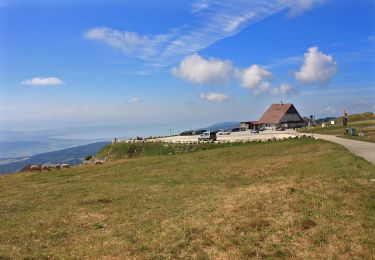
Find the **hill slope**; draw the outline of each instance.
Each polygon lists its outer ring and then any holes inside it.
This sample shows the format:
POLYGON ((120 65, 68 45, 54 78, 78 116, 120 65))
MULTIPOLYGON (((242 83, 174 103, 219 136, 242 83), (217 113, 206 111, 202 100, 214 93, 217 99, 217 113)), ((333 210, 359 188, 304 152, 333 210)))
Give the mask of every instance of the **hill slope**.
POLYGON ((83 166, 52 173, 24 173, 0 176, 0 258, 70 258, 171 259, 192 258, 199 259, 216 258, 227 259, 264 258, 283 258, 316 259, 325 258, 370 259, 375 253, 375 183, 375 167, 339 146, 328 142, 306 139, 267 143, 254 143, 176 155, 148 156, 109 162, 103 165, 83 166))
POLYGON ((313 131, 315 133, 319 134, 334 135, 339 137, 344 138, 352 139, 361 141, 374 142, 375 144, 375 114, 369 112, 365 113, 350 115, 348 119, 348 126, 343 128, 342 123, 342 117, 334 119, 336 125, 327 125, 327 127, 322 127, 318 124, 315 128, 307 128, 307 127, 299 129, 298 131, 305 132, 309 132, 313 131), (347 128, 355 128, 356 130, 357 136, 350 136, 347 134, 345 134, 347 128), (366 136, 358 136, 359 133, 364 133, 366 136))
POLYGON ((81 163, 85 156, 92 154, 96 154, 101 148, 110 142, 98 142, 92 144, 84 145, 52 152, 44 153, 32 156, 28 159, 17 162, 6 164, 0 165, 0 174, 3 173, 15 172, 26 166, 30 164, 59 163, 68 163, 73 165, 81 163))
POLYGON ((238 128, 240 126, 240 122, 221 122, 223 123, 218 123, 208 126, 204 128, 195 129, 197 130, 195 131, 199 130, 203 130, 216 131, 221 129, 225 130, 229 130, 234 128, 238 128))

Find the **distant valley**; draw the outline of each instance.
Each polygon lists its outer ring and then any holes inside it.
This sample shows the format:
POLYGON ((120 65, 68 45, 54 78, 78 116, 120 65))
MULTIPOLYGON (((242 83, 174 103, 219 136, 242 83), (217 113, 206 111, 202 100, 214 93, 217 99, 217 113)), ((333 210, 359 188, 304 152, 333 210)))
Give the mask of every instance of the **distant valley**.
POLYGON ((93 155, 97 153, 100 149, 110 142, 97 142, 91 144, 83 145, 56 151, 43 153, 35 155, 28 157, 4 158, 0 159, 0 174, 15 172, 26 166, 30 164, 42 164, 49 163, 53 164, 62 163, 67 163, 73 165, 81 163, 87 155, 93 155))

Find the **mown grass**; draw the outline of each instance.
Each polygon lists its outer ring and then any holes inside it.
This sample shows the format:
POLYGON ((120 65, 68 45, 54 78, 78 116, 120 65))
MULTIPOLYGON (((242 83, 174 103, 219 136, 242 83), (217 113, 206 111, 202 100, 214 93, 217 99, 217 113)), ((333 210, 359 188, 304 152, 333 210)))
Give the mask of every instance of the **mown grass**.
POLYGON ((326 127, 321 127, 321 125, 318 125, 313 128, 304 127, 298 130, 300 132, 321 134, 334 135, 339 137, 344 138, 355 140, 371 142, 375 143, 375 115, 372 113, 364 113, 360 114, 357 114, 349 116, 348 126, 343 128, 342 123, 342 118, 336 119, 335 121, 335 125, 329 125, 326 127), (356 136, 351 136, 346 133, 346 128, 356 128, 356 136), (358 136, 359 133, 364 133, 366 136, 358 136))
POLYGON ((297 258, 301 259, 332 258, 352 258, 369 259, 375 257, 375 181, 375 166, 351 154, 342 147, 327 142, 303 139, 266 143, 252 143, 243 145, 183 154, 143 157, 109 162, 104 165, 79 167, 51 173, 26 173, 0 176, 0 258, 72 258, 201 259, 216 258, 220 259, 261 258, 297 258))

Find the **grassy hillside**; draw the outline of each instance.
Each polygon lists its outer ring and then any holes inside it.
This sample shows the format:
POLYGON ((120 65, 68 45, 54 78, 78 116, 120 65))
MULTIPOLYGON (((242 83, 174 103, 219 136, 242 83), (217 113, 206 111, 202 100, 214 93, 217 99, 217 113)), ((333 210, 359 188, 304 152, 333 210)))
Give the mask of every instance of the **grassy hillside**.
POLYGON ((245 145, 242 143, 206 143, 192 144, 186 143, 176 144, 172 143, 152 142, 138 142, 134 143, 121 143, 109 144, 104 147, 97 153, 95 157, 101 159, 119 159, 132 158, 142 156, 150 156, 167 155, 187 153, 208 150, 220 148, 231 147, 245 145))
POLYGON ((267 143, 253 143, 183 154, 144 156, 130 159, 118 160, 95 166, 83 166, 52 173, 25 173, 0 176, 0 258, 90 258, 177 259, 182 258, 205 259, 209 258, 234 259, 254 257, 265 258, 289 257, 302 259, 321 258, 349 258, 369 259, 375 256, 375 181, 375 166, 351 154, 341 147, 328 142, 301 139, 267 143))
POLYGON ((322 128, 321 125, 318 125, 314 128, 302 128, 298 130, 301 132, 309 132, 313 131, 315 133, 320 134, 335 135, 339 137, 362 141, 375 142, 375 115, 371 112, 366 113, 350 115, 348 121, 348 126, 343 128, 342 123, 342 118, 335 119, 335 125, 322 128), (350 136, 344 133, 346 128, 356 128, 356 133, 364 133, 365 135, 364 137, 356 136, 350 136))

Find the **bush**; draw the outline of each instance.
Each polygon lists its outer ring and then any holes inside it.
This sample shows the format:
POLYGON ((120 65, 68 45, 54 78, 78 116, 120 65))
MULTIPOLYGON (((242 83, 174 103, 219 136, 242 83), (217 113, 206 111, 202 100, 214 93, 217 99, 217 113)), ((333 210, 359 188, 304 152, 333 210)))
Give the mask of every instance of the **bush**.
POLYGON ((98 222, 94 224, 93 227, 96 231, 97 230, 104 228, 104 225, 98 222))
POLYGON ((89 155, 85 157, 85 160, 88 161, 92 159, 94 157, 91 155, 89 155))

